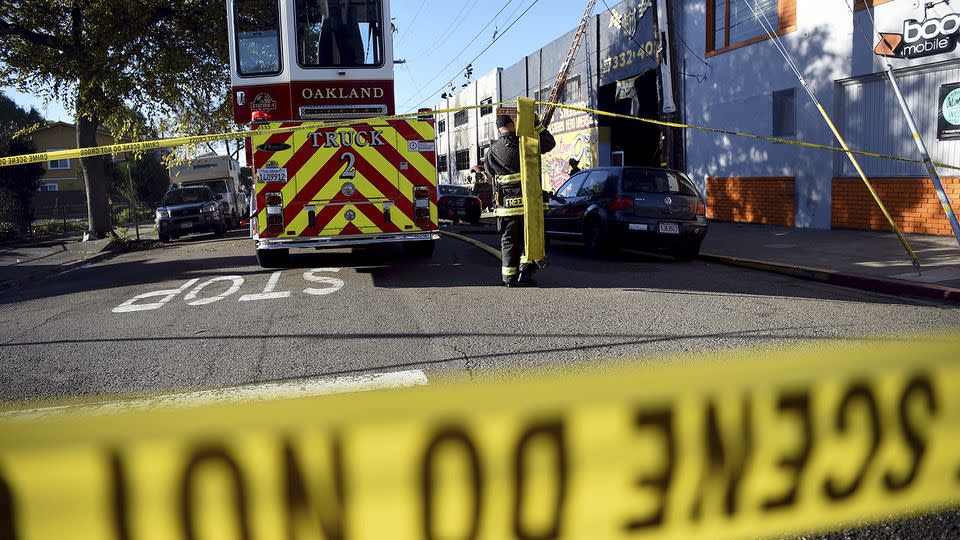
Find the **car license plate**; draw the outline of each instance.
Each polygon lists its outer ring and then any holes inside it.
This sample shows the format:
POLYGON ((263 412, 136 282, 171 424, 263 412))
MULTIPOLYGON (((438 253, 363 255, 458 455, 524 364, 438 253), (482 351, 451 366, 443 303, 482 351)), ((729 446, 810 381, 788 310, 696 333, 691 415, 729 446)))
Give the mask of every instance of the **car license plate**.
POLYGON ((288 174, 286 168, 270 169, 261 169, 257 171, 258 183, 286 183, 288 180, 288 174))
POLYGON ((629 224, 629 230, 634 231, 647 231, 648 229, 648 225, 646 224, 629 224))
POLYGON ((659 233, 664 234, 680 234, 680 229, 678 223, 659 223, 658 229, 659 233))

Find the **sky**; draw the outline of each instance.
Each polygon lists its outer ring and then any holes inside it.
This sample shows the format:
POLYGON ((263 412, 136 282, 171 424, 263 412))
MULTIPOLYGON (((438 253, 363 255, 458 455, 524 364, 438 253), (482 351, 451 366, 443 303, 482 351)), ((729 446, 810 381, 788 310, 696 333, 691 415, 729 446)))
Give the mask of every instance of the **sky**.
MULTIPOLYGON (((473 63, 475 79, 498 67, 508 67, 530 53, 576 27, 586 6, 586 0, 392 0, 392 16, 398 31, 394 36, 395 58, 406 60, 406 64, 396 65, 395 80, 398 112, 409 112, 417 108, 435 105, 448 82, 454 80, 458 85, 466 82, 463 72, 467 64, 492 42, 495 34, 503 36, 473 63), (529 7, 529 11, 511 29, 506 29, 529 7)), ((1 89, 22 107, 36 107, 47 119, 73 122, 72 113, 56 102, 44 103, 35 97, 17 92, 11 88, 1 89)), ((595 12, 606 10, 603 0, 599 0, 595 12)), ((612 7, 618 0, 605 0, 612 7)))

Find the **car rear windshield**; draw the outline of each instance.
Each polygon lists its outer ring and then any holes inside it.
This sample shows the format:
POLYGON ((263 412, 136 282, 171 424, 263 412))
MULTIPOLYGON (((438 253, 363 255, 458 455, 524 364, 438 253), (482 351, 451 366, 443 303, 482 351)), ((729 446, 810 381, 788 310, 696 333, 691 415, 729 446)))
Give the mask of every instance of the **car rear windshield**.
POLYGON ((690 196, 697 196, 697 192, 687 180, 672 172, 640 169, 624 169, 622 179, 622 192, 627 193, 641 193, 672 194, 690 196))
POLYGON ((446 195, 467 196, 471 196, 472 192, 468 188, 460 186, 446 185, 440 185, 439 190, 440 194, 446 195))
POLYGON ((180 189, 171 191, 166 194, 162 201, 163 205, 185 204, 210 201, 212 199, 210 190, 206 188, 194 188, 192 189, 180 189))

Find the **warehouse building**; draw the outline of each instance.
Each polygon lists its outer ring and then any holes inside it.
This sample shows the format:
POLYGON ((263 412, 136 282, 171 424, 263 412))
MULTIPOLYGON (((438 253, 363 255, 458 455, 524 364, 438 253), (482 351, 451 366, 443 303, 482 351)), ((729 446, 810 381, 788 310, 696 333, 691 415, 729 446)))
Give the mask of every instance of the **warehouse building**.
MULTIPOLYGON (((898 44, 889 58, 933 160, 960 165, 960 126, 948 123, 951 118, 960 125, 960 57, 956 48, 960 23, 956 3, 907 0, 824 0, 810 3, 793 0, 751 0, 768 28, 773 28, 851 148, 911 158, 921 157, 875 51, 880 41, 877 32, 889 34, 898 44)), ((675 0, 674 22, 679 34, 679 81, 684 120, 688 123, 833 146, 837 144, 829 128, 745 0, 675 0)), ((686 169, 708 196, 708 217, 719 220, 818 228, 889 229, 880 211, 844 154, 689 130, 684 132, 686 169)), ((949 224, 922 165, 862 156, 859 161, 899 225, 908 232, 950 234, 949 224)), ((954 204, 960 203, 960 182, 956 177, 943 179, 954 204)), ((939 174, 948 177, 960 171, 941 169, 939 174)))
MULTIPOLYGON (((591 18, 583 42, 569 76, 561 101, 566 104, 645 117, 658 117, 660 107, 658 87, 655 34, 655 10, 648 0, 644 2, 622 2, 591 18)), ((612 164, 660 164, 660 131, 654 126, 560 109, 556 112, 550 127, 559 145, 543 159, 544 184, 555 190, 567 179, 569 158, 579 159, 581 168, 612 164)), ((522 96, 546 101, 575 34, 574 29, 508 67, 491 71, 447 96, 433 107, 437 110, 510 101, 522 96)), ((438 168, 441 182, 465 184, 472 182, 468 170, 482 161, 486 150, 497 137, 493 106, 437 116, 438 168)))

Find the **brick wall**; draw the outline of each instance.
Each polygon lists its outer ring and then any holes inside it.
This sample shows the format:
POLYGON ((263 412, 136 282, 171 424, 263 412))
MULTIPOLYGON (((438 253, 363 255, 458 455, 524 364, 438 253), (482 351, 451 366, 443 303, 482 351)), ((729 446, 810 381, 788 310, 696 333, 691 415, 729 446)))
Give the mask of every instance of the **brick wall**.
POLYGON ((713 220, 791 226, 795 225, 795 179, 791 177, 741 177, 737 178, 706 178, 707 198, 707 218, 713 220))
MULTIPOLYGON (((952 234, 951 229, 932 184, 928 178, 881 178, 871 179, 871 183, 898 226, 905 232, 944 235, 952 234)), ((861 180, 857 179, 832 179, 832 227, 887 231, 891 228, 861 180)), ((960 177, 944 177, 942 181, 955 210, 960 206, 960 177)))

